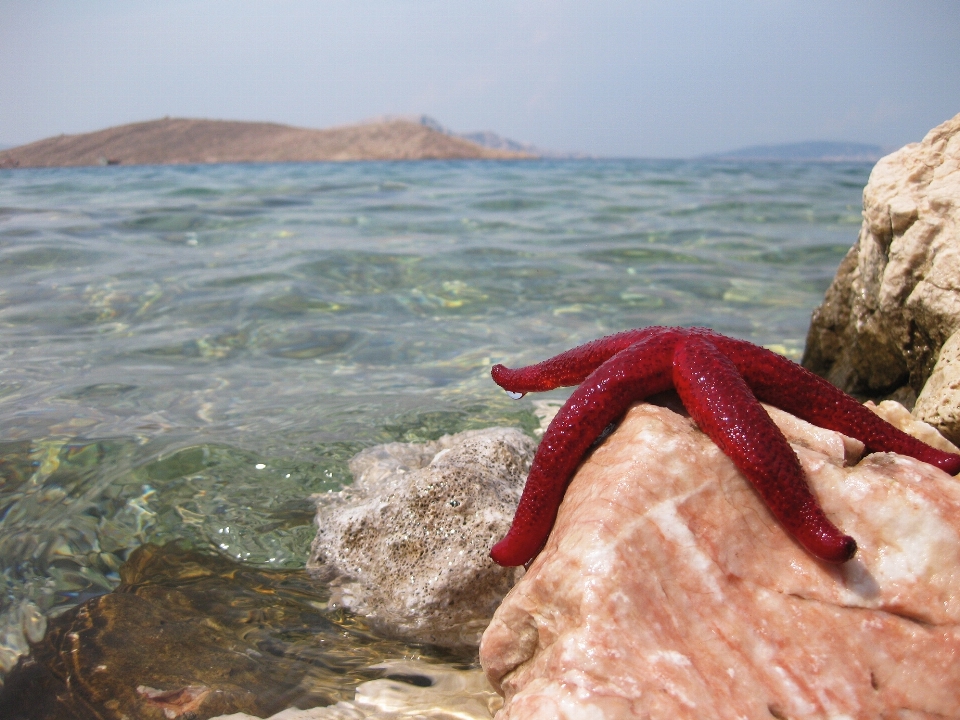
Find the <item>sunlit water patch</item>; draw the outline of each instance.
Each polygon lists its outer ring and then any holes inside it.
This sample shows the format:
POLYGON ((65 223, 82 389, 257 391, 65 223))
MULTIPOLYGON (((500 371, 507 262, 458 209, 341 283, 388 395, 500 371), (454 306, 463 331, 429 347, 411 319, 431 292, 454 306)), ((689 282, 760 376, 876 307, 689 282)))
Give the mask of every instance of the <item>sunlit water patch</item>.
POLYGON ((279 569, 302 567, 313 532, 311 495, 349 483, 346 459, 362 448, 379 442, 433 439, 444 433, 497 424, 536 428, 532 399, 513 402, 488 379, 491 363, 524 364, 603 334, 650 324, 703 325, 799 356, 812 312, 857 233, 862 191, 870 166, 618 161, 458 162, 111 168, 0 171, 0 558, 0 615, 5 621, 0 664, 49 615, 116 586, 120 564, 138 544, 182 539, 251 564, 279 569))

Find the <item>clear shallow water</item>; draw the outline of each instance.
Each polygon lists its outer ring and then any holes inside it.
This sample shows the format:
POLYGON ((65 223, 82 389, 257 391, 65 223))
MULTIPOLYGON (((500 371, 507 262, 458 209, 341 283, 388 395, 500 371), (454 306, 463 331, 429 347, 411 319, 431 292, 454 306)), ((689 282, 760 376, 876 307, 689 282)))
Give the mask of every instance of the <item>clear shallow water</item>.
POLYGON ((313 534, 311 496, 350 480, 345 461, 363 446, 395 440, 422 440, 468 428, 502 424, 536 427, 530 398, 513 403, 488 378, 491 363, 526 364, 603 334, 651 324, 705 325, 799 357, 810 317, 860 226, 861 195, 869 164, 750 164, 632 161, 513 162, 454 162, 111 168, 0 171, 0 625, 36 622, 36 611, 52 612, 115 586, 118 566, 137 544, 183 538, 251 563, 280 567, 302 566, 313 534))

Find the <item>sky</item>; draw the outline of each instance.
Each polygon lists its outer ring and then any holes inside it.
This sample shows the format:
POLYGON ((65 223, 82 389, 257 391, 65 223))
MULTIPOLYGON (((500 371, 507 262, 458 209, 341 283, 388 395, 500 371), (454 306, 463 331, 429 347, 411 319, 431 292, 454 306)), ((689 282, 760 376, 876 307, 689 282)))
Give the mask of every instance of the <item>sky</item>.
POLYGON ((428 115, 457 132, 487 130, 549 150, 615 157, 690 157, 753 145, 825 140, 871 143, 892 149, 921 139, 928 130, 960 112, 960 4, 955 0, 623 0, 0 0, 0 145, 18 145, 62 133, 73 134, 165 116, 270 121, 320 129, 386 115, 428 115))

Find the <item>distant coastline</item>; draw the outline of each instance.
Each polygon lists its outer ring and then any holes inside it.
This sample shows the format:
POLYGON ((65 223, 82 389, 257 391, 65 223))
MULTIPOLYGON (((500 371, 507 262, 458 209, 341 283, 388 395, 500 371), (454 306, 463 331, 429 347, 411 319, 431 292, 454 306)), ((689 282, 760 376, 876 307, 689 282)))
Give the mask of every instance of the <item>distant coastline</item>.
POLYGON ((890 152, 880 146, 853 142, 810 141, 795 143, 751 146, 732 151, 704 156, 700 159, 711 160, 754 161, 841 162, 875 162, 890 152))
POLYGON ((367 160, 530 159, 538 155, 508 147, 492 148, 409 119, 390 119, 320 130, 308 129, 273 123, 164 118, 157 120, 118 126, 90 133, 58 136, 0 151, 0 168, 56 167, 110 165, 199 164, 218 163, 348 161, 367 160))
MULTIPOLYGON (((361 123, 319 130, 274 123, 170 118, 123 125, 89 133, 55 136, 20 146, 0 145, 0 169, 68 166, 365 161, 479 159, 601 159, 586 154, 553 152, 506 138, 491 131, 457 133, 427 115, 411 116, 383 116, 361 123)), ((806 142, 754 146, 700 156, 695 160, 745 162, 876 162, 892 150, 878 145, 850 142, 810 141, 806 142)))

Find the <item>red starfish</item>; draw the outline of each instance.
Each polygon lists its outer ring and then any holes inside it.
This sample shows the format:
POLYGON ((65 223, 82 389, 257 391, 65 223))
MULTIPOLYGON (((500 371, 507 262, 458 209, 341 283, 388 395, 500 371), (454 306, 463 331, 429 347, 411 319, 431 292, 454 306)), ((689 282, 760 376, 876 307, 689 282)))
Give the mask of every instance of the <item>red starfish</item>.
POLYGON ((798 458, 758 400, 780 408, 814 424, 857 438, 871 451, 888 451, 910 456, 954 474, 960 471, 960 455, 942 452, 898 430, 852 398, 804 368, 769 350, 701 328, 652 327, 616 334, 582 345, 538 364, 513 370, 498 364, 492 368, 493 381, 515 396, 580 384, 547 428, 536 454, 509 533, 491 551, 492 558, 504 567, 524 564, 536 556, 547 539, 569 480, 592 443, 635 402, 674 387, 692 418, 746 476, 779 522, 813 555, 828 562, 845 562, 856 553, 856 541, 829 522, 807 485, 798 458))

